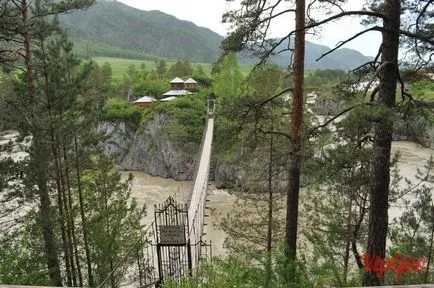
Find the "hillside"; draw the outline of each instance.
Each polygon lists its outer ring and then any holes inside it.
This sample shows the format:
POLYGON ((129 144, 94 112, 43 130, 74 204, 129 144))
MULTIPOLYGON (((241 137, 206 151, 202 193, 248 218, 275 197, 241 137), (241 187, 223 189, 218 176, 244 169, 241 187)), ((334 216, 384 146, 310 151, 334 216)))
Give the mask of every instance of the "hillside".
POLYGON ((188 59, 198 62, 211 62, 217 59, 219 51, 219 45, 223 37, 206 28, 199 27, 191 22, 180 20, 170 15, 157 11, 144 11, 136 9, 115 1, 99 1, 86 11, 78 11, 60 17, 60 22, 68 31, 72 39, 81 43, 92 42, 92 49, 95 56, 109 56, 113 57, 122 55, 102 55, 98 53, 99 46, 127 49, 137 59, 141 55, 153 55, 173 59, 188 59))
MULTIPOLYGON (((219 57, 219 46, 223 37, 207 28, 198 27, 192 22, 180 20, 175 17, 159 11, 144 11, 136 9, 116 1, 101 0, 86 11, 78 11, 60 17, 60 23, 67 29, 70 36, 76 44, 76 52, 79 56, 84 58, 89 55, 107 57, 149 60, 153 60, 157 57, 162 57, 170 59, 188 59, 194 62, 211 63, 219 57)), ((325 58, 317 62, 316 60, 320 55, 329 50, 329 47, 307 42, 306 47, 306 69, 318 69, 337 68, 350 70, 371 59, 352 49, 339 49, 325 58)), ((282 66, 288 66, 291 53, 287 51, 272 57, 272 61, 282 66)), ((243 59, 243 63, 254 63, 256 59, 243 59)), ((283 42, 281 47, 287 47, 287 43, 283 42)))

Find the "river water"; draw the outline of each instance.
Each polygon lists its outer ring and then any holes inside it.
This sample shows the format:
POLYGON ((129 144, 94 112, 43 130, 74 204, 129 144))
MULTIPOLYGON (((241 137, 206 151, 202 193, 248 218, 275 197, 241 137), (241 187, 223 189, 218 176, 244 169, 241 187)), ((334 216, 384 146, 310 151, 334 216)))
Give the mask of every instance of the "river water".
MULTIPOLYGON (((158 177, 154 177, 142 172, 132 171, 126 171, 121 173, 126 177, 130 172, 135 176, 132 185, 132 192, 134 196, 141 205, 146 204, 148 208, 148 213, 145 220, 146 224, 151 223, 154 217, 153 210, 155 204, 162 204, 170 195, 181 203, 186 203, 191 186, 191 181, 177 181, 158 177)), ((215 226, 218 222, 218 215, 224 215, 232 209, 235 197, 224 190, 219 190, 211 183, 208 196, 209 201, 207 205, 211 206, 210 217, 206 219, 207 225, 205 229, 206 236, 204 238, 212 241, 212 251, 214 256, 226 256, 226 251, 223 246, 225 236, 223 232, 215 226)), ((421 147, 421 146, 412 142, 401 141, 392 143, 392 154, 399 151, 400 155, 398 166, 402 176, 414 181, 414 176, 418 168, 422 169, 430 155, 434 154, 434 150, 421 147)), ((395 217, 399 217, 403 209, 396 207, 391 207, 389 211, 389 219, 391 220, 395 217)), ((404 182, 401 186, 404 187, 404 182)))
MULTIPOLYGON (((154 218, 154 205, 161 204, 170 196, 181 203, 186 203, 191 189, 191 181, 177 181, 158 177, 154 177, 142 172, 134 171, 123 171, 122 174, 125 179, 130 172, 134 175, 131 187, 133 196, 137 199, 139 205, 147 205, 147 215, 143 220, 143 224, 150 225, 154 218)), ((222 256, 226 255, 226 251, 223 246, 225 235, 217 226, 218 222, 218 215, 225 215, 232 210, 235 197, 224 190, 216 189, 214 184, 210 183, 208 195, 208 201, 207 206, 211 206, 210 217, 206 218, 205 234, 206 232, 205 240, 212 240, 213 256, 222 256)), ((426 148, 412 142, 402 141, 392 143, 392 154, 399 151, 400 155, 398 163, 398 167, 402 176, 414 181, 416 172, 418 168, 422 170, 429 157, 434 154, 434 150, 426 148)), ((17 137, 17 132, 11 131, 10 133, 1 135, 0 144, 5 144, 10 140, 17 137)), ((389 220, 400 216, 402 212, 402 208, 398 207, 391 207, 389 211, 389 220)), ((18 148, 9 155, 18 160, 28 156, 18 148)), ((405 187, 404 180, 400 186, 405 187)), ((6 156, 0 154, 0 158, 6 156)))

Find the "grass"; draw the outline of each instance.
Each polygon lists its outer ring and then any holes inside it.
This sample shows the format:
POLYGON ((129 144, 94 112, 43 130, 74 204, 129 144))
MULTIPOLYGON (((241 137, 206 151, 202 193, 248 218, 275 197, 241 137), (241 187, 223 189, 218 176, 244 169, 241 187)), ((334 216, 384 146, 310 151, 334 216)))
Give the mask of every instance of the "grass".
MULTIPOLYGON (((105 63, 109 63, 112 69, 112 75, 114 79, 121 79, 124 73, 126 73, 129 66, 134 64, 138 69, 144 63, 147 70, 153 70, 156 65, 154 61, 150 60, 146 60, 128 59, 122 58, 100 57, 94 57, 93 60, 97 62, 100 66, 105 63)), ((192 62, 193 66, 200 64, 208 75, 211 73, 212 65, 211 63, 193 63, 192 62)), ((240 64, 242 74, 247 75, 252 67, 251 65, 240 64)), ((167 60, 168 68, 177 61, 174 60, 167 60)))
POLYGON ((434 98, 434 82, 430 80, 424 80, 412 84, 411 86, 410 84, 410 93, 415 97, 422 100, 433 100, 434 98))
POLYGON ((105 62, 109 63, 112 69, 112 77, 115 79, 121 79, 124 73, 126 73, 130 65, 135 65, 137 69, 138 68, 144 63, 147 70, 151 70, 155 68, 155 62, 150 60, 125 59, 121 58, 101 57, 95 57, 92 59, 100 65, 104 64, 105 62))
POLYGON ((421 92, 421 96, 420 98, 424 100, 433 100, 434 98, 434 91, 432 90, 427 90, 429 89, 425 90, 421 92))

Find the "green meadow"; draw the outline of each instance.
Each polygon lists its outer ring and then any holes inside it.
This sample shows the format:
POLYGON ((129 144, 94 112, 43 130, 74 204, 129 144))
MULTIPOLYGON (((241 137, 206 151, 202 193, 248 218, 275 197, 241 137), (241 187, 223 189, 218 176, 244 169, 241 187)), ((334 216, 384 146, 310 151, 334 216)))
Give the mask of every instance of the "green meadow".
MULTIPOLYGON (((130 65, 135 65, 138 70, 143 63, 145 65, 145 69, 149 70, 153 70, 156 66, 156 62, 149 60, 128 59, 122 58, 100 57, 94 57, 93 60, 97 62, 100 66, 105 63, 109 63, 112 69, 112 75, 114 79, 121 79, 124 73, 126 73, 130 65)), ((201 65, 204 71, 208 74, 210 74, 212 67, 212 63, 192 63, 193 67, 197 65, 201 65)), ((243 64, 240 67, 243 74, 248 74, 252 66, 243 64)), ((166 60, 168 68, 177 61, 174 60, 166 60)))

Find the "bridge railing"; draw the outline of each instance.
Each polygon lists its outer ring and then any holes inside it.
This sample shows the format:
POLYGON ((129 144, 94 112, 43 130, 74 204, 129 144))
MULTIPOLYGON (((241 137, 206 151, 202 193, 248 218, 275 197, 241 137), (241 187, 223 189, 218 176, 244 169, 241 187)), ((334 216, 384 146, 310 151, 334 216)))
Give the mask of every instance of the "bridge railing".
POLYGON ((207 104, 207 117, 203 136, 200 147, 200 160, 195 170, 195 175, 188 203, 189 207, 189 211, 188 215, 190 244, 192 245, 191 255, 193 268, 199 265, 198 264, 201 256, 201 250, 203 241, 202 238, 204 226, 204 222, 205 206, 207 193, 210 165, 211 153, 213 134, 214 120, 213 116, 215 108, 215 100, 209 97, 207 104))
POLYGON ((202 236, 203 232, 204 222, 205 205, 207 192, 209 171, 210 167, 210 160, 212 144, 214 118, 207 118, 206 127, 202 147, 200 161, 193 186, 189 203, 189 211, 188 215, 189 221, 189 229, 190 243, 194 246, 192 250, 192 259, 193 267, 196 267, 199 261, 201 249, 202 236))

